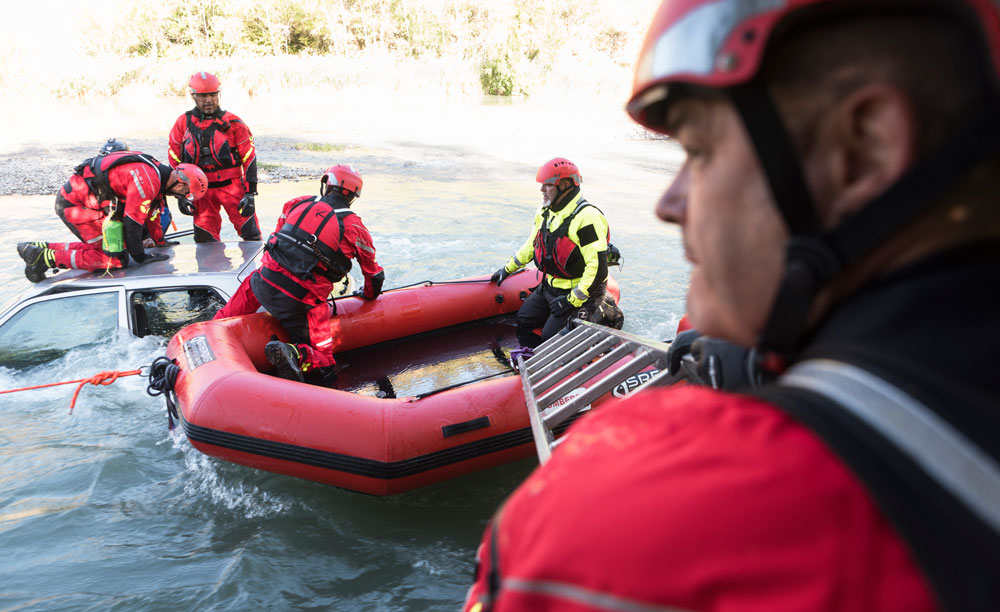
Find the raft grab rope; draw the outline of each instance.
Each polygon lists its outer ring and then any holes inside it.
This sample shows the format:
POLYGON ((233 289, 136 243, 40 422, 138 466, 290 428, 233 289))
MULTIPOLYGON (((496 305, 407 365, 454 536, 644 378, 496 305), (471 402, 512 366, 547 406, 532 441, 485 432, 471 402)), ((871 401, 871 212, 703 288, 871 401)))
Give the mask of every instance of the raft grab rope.
POLYGON ((168 429, 172 431, 175 427, 174 419, 179 418, 176 403, 175 383, 181 368, 174 361, 164 355, 155 359, 149 367, 149 383, 147 387, 147 394, 154 397, 163 395, 166 402, 168 419, 168 429))

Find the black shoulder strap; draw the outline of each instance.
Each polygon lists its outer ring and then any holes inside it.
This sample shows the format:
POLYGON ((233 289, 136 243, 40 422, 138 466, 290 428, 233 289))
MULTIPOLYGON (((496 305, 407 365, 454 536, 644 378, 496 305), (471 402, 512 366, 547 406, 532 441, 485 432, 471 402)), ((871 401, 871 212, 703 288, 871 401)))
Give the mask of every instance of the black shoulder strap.
POLYGON ((842 362, 830 360, 810 360, 795 365, 773 385, 753 393, 774 404, 817 434, 856 474, 906 542, 929 579, 941 603, 949 610, 1000 610, 1000 511, 1000 466, 995 458, 972 442, 931 409, 887 381, 863 369, 842 362))

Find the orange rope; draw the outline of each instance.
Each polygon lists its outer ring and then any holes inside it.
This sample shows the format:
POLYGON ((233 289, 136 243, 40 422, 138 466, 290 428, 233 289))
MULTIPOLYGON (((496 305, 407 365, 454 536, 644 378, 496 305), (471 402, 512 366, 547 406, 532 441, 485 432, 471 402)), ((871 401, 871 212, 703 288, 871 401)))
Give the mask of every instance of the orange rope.
POLYGON ((69 413, 71 415, 79 394, 85 384, 102 385, 106 386, 111 384, 121 377, 136 375, 141 374, 141 369, 136 369, 123 372, 115 371, 107 371, 96 374, 89 378, 70 381, 51 383, 15 389, 0 391, 0 394, 12 393, 21 391, 38 389, 62 385, 79 383, 72 400, 69 413))

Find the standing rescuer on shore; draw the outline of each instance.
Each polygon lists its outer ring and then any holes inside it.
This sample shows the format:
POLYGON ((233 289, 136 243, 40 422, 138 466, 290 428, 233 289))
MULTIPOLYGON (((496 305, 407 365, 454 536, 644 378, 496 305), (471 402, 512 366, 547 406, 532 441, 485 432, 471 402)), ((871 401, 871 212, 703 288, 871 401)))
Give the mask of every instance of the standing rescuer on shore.
POLYGON ((1000 395, 995 380, 1000 313, 1000 160, 1000 5, 993 1, 666 0, 655 17, 638 63, 629 112, 640 124, 675 137, 688 156, 657 208, 660 218, 680 225, 692 271, 687 304, 694 327, 709 335, 757 349, 769 381, 753 393, 737 394, 696 386, 650 390, 582 418, 555 452, 505 503, 486 529, 466 610, 906 610, 1000 610, 1000 395))
POLYGON ((205 172, 209 181, 209 192, 194 205, 181 201, 177 202, 181 212, 194 217, 194 237, 196 242, 220 241, 221 221, 220 208, 224 209, 237 232, 243 240, 261 240, 254 199, 257 186, 256 152, 251 131, 238 116, 220 108, 220 81, 214 74, 196 71, 190 78, 188 84, 195 108, 181 115, 176 121, 169 134, 169 163, 174 167, 182 163, 195 164, 205 172))

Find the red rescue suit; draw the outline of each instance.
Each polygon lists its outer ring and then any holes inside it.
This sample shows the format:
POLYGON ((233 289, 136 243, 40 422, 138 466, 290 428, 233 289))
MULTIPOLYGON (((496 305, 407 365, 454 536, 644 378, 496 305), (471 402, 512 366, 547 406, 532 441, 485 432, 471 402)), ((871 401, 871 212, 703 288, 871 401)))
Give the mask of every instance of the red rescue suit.
POLYGON ((77 238, 81 242, 69 243, 57 243, 73 245, 73 248, 101 248, 102 224, 104 219, 110 211, 113 202, 107 200, 101 201, 93 194, 82 176, 73 174, 56 195, 55 210, 57 215, 77 238))
POLYGON ((76 172, 60 193, 64 193, 67 185, 73 189, 67 193, 67 201, 85 203, 65 209, 70 210, 77 208, 91 210, 86 204, 110 206, 114 202, 124 222, 127 254, 106 254, 101 248, 99 224, 87 228, 88 232, 97 231, 97 241, 82 243, 49 243, 49 248, 55 249, 55 261, 58 268, 69 269, 104 270, 127 266, 129 255, 139 264, 145 260, 142 235, 144 226, 155 243, 160 244, 164 242, 159 216, 164 200, 162 190, 172 170, 148 155, 131 151, 124 151, 86 160, 77 167, 76 172))
POLYGON ((337 281, 341 280, 351 268, 350 260, 355 258, 359 262, 365 281, 363 297, 374 300, 381 291, 384 275, 383 268, 376 262, 373 241, 361 218, 350 210, 347 200, 335 193, 324 197, 302 196, 287 202, 268 241, 261 268, 242 283, 238 291, 215 318, 234 316, 256 312, 261 305, 280 320, 303 355, 303 366, 319 368, 334 365, 330 324, 331 308, 326 301, 337 281), (301 329, 301 317, 304 312, 307 319, 307 331, 301 329))
POLYGON ((967 246, 917 262, 879 279, 837 307, 813 332, 784 379, 746 395, 689 386, 646 391, 586 415, 574 424, 550 461, 530 476, 496 514, 477 555, 478 568, 465 610, 539 610, 858 611, 1000 610, 1000 537, 996 479, 987 482, 939 443, 942 431, 958 443, 962 460, 978 466, 1000 466, 1000 396, 995 383, 995 343, 988 339, 1000 337, 1000 295, 995 290, 1000 262, 1000 243, 967 246), (919 401, 924 411, 905 412, 866 388, 827 382, 826 392, 853 396, 856 406, 788 379, 802 366, 815 362, 849 364, 919 401), (953 483, 976 483, 963 497, 953 483), (880 428, 872 423, 889 414, 880 428))
POLYGON ((239 214, 239 202, 247 192, 256 193, 257 179, 256 153, 252 134, 244 122, 233 113, 220 110, 208 118, 196 108, 179 116, 169 134, 169 161, 172 168, 181 163, 191 163, 201 167, 209 180, 209 188, 205 195, 195 202, 194 224, 197 242, 220 240, 221 222, 220 207, 224 208, 237 233, 245 240, 260 240, 258 221, 255 212, 245 216, 239 214))

